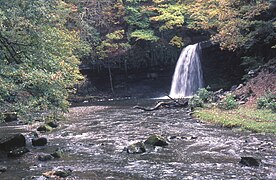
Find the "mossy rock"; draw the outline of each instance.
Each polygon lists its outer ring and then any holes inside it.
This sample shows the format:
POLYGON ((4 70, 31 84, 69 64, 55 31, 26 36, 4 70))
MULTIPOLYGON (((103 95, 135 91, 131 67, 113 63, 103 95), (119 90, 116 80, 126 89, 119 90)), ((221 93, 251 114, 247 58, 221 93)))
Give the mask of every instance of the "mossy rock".
POLYGON ((54 129, 52 127, 46 124, 42 125, 37 128, 37 131, 42 132, 50 132, 54 129))
POLYGON ((127 153, 132 154, 138 154, 146 152, 146 150, 143 142, 139 142, 132 144, 127 147, 126 149, 127 153))
POLYGON ((59 149, 58 149, 53 153, 50 155, 53 156, 55 158, 62 158, 63 154, 63 151, 59 149))
POLYGON ((146 145, 155 146, 159 146, 163 147, 168 145, 168 144, 165 138, 161 136, 154 134, 155 135, 151 135, 144 143, 146 145))

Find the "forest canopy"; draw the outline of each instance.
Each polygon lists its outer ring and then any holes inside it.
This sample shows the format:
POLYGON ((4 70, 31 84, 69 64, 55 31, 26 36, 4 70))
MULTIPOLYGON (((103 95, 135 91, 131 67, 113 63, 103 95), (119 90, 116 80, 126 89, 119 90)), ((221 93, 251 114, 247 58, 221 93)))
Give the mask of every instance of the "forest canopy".
POLYGON ((237 52, 248 59, 260 59, 267 61, 274 57, 269 53, 262 53, 262 49, 266 48, 272 51, 276 44, 275 0, 145 0, 12 0, 1 0, 0 5, 0 96, 1 111, 13 110, 18 111, 24 111, 28 109, 41 110, 58 109, 65 110, 69 105, 67 101, 68 94, 73 90, 73 86, 81 77, 79 70, 80 59, 90 66, 100 65, 106 68, 123 67, 127 69, 144 67, 153 64, 165 65, 176 61, 179 51, 188 44, 197 43, 191 36, 204 37, 200 40, 210 40, 219 44, 222 49, 237 52), (247 57, 249 52, 251 57, 247 57))
POLYGON ((0 103, 1 111, 15 111, 19 112, 34 111, 57 109, 65 110, 68 106, 67 97, 73 86, 81 77, 78 68, 79 62, 80 49, 84 50, 86 48, 81 44, 78 29, 69 29, 67 24, 72 12, 72 6, 61 0, 1 0, 0 13, 0 103))

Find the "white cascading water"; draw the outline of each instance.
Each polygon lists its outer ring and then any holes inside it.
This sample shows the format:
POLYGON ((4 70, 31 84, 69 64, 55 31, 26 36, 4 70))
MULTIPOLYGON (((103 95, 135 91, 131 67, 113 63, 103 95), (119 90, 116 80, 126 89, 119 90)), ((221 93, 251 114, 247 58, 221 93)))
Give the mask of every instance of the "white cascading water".
POLYGON ((203 78, 200 59, 200 47, 198 43, 197 44, 191 45, 188 46, 183 49, 177 63, 174 74, 170 92, 170 97, 175 98, 182 98, 191 96, 195 94, 198 89, 203 87, 203 78))

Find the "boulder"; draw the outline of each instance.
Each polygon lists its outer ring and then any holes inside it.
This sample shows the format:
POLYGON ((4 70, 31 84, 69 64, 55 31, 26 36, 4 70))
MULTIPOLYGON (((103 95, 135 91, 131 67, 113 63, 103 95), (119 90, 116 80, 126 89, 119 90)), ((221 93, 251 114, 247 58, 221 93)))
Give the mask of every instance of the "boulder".
POLYGON ((168 145, 167 141, 161 136, 154 134, 155 135, 151 135, 144 143, 144 144, 154 146, 159 146, 163 147, 168 145))
POLYGON ((132 154, 138 154, 146 152, 146 150, 143 142, 139 142, 132 144, 127 147, 126 149, 127 153, 132 154))
POLYGON ((26 146, 26 141, 25 137, 21 134, 4 134, 6 135, 0 136, 0 150, 5 151, 9 151, 17 148, 26 146))
POLYGON ((261 162, 261 160, 253 157, 241 157, 241 159, 239 163, 246 166, 259 166, 261 162))
POLYGON ((37 128, 37 131, 42 132, 50 132, 54 129, 52 127, 46 124, 42 125, 37 128))
POLYGON ((39 138, 32 139, 32 145, 35 146, 45 146, 47 143, 47 139, 43 137, 39 138))
POLYGON ((4 117, 4 121, 7 122, 17 121, 18 117, 17 118, 17 113, 15 112, 5 112, 7 113, 3 113, 4 117))
POLYGON ((7 157, 14 158, 15 157, 19 157, 28 152, 31 152, 25 147, 22 147, 15 149, 8 152, 7 157))

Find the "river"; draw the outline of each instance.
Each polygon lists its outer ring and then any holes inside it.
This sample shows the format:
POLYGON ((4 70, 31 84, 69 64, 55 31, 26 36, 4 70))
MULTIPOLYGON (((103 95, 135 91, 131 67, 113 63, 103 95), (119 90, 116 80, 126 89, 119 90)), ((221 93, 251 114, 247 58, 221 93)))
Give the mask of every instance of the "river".
MULTIPOLYGON (((241 131, 237 128, 233 129, 223 128, 201 122, 188 116, 187 109, 172 108, 146 112, 131 107, 138 104, 145 106, 154 105, 154 100, 139 100, 100 102, 84 106, 72 107, 68 115, 68 120, 61 123, 59 129, 48 134, 41 134, 49 139, 48 146, 37 148, 32 147, 28 142, 30 152, 17 159, 8 159, 0 156, 0 163, 9 169, 0 175, 0 180, 23 179, 43 179, 41 173, 60 168, 72 170, 72 175, 68 179, 179 179, 276 179, 276 136, 269 134, 259 134, 241 131), (158 134, 167 138, 169 145, 163 148, 157 147, 143 154, 129 154, 123 149, 132 143, 145 140, 152 134, 158 134), (44 162, 38 161, 37 157, 39 153, 51 152, 60 147, 65 152, 62 158, 44 162), (244 166, 239 163, 241 156, 249 156, 261 159, 261 165, 257 167, 244 166)), ((17 126, 1 126, 1 131, 14 131, 17 126)), ((34 129, 29 126, 20 126, 21 131, 26 134, 34 129)))

